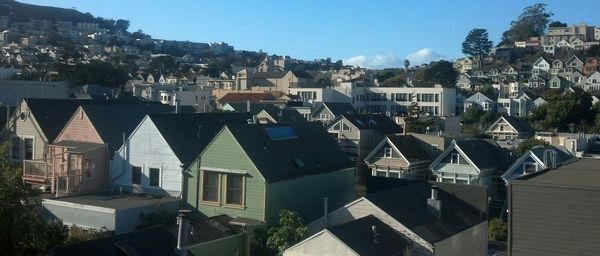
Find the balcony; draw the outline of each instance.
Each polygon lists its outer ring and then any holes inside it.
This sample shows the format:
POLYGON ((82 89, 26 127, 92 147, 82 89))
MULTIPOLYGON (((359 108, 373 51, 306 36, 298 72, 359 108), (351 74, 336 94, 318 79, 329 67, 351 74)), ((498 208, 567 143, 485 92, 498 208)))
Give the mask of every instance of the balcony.
POLYGON ((22 177, 25 182, 44 183, 49 183, 52 177, 53 165, 41 160, 24 160, 23 163, 23 177, 22 177))

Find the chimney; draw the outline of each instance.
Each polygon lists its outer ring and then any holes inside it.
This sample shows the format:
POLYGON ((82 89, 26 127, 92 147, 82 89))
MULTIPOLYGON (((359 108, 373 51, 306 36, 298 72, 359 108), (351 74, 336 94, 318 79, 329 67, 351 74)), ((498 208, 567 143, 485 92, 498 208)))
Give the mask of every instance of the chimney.
POLYGON ((441 218, 441 202, 438 197, 438 187, 432 184, 431 189, 431 196, 427 201, 427 211, 438 218, 441 218))
POLYGON ((324 210, 324 228, 327 228, 328 226, 328 198, 326 197, 323 198, 324 210))
POLYGON ((176 99, 175 102, 175 113, 178 114, 179 114, 179 100, 176 99))
POLYGON ((251 109, 250 104, 250 100, 247 100, 246 105, 246 111, 249 112, 250 112, 251 109))
POLYGON ((188 238, 189 220, 189 215, 191 211, 189 210, 179 210, 179 214, 177 217, 178 228, 177 245, 176 251, 177 255, 182 256, 187 256, 187 242, 188 238))
POLYGON ((373 225, 371 228, 372 229, 373 237, 373 242, 377 244, 377 243, 381 242, 379 240, 379 235, 376 229, 376 226, 373 225))

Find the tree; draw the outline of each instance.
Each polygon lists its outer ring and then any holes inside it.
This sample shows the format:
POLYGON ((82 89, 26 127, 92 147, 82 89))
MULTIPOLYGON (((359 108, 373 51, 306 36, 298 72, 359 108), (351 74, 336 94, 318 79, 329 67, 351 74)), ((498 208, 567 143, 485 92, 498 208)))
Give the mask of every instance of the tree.
POLYGON ((407 69, 408 69, 410 65, 410 61, 407 59, 405 59, 404 62, 404 68, 407 69))
POLYGON ((502 43, 513 43, 516 41, 525 41, 530 37, 543 35, 553 13, 545 10, 546 4, 538 3, 531 6, 526 7, 516 20, 511 22, 511 26, 510 29, 504 32, 502 38, 502 43))
POLYGON ((549 24, 550 29, 551 28, 558 27, 567 27, 567 24, 565 23, 563 23, 559 21, 555 21, 549 24))
POLYGON ((425 72, 425 78, 427 82, 438 83, 447 86, 455 86, 458 73, 453 67, 453 65, 450 61, 440 60, 442 61, 431 62, 426 71, 425 72))
POLYGON ((279 255, 282 255, 285 250, 291 246, 302 240, 308 233, 308 229, 303 223, 301 216, 296 212, 284 209, 279 212, 279 221, 277 225, 269 229, 267 233, 267 247, 271 249, 277 250, 279 255))
POLYGON ((494 241, 506 241, 507 239, 507 225, 502 219, 496 218, 494 218, 489 221, 489 224, 488 239, 494 241))
POLYGON ((516 155, 520 156, 524 154, 531 149, 536 146, 544 146, 548 144, 543 140, 536 139, 532 137, 518 144, 517 147, 512 149, 512 150, 516 155))
POLYGON ((128 20, 118 19, 115 24, 115 29, 122 31, 127 31, 130 25, 130 21, 128 20))
POLYGON ((491 40, 489 40, 487 30, 482 28, 475 28, 470 31, 464 41, 462 45, 462 52, 473 57, 474 56, 480 56, 487 55, 490 51, 493 45, 491 40))

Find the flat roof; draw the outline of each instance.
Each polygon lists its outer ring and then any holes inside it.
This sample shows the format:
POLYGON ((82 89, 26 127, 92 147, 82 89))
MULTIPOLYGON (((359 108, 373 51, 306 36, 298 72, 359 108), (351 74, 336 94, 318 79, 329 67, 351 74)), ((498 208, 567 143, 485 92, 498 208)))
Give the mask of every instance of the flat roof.
POLYGON ((513 181, 516 184, 530 184, 556 186, 562 186, 575 188, 599 190, 600 188, 600 183, 598 182, 600 179, 600 159, 593 159, 583 158, 553 170, 549 170, 524 176, 513 181))
POLYGON ((95 193, 71 196, 55 198, 47 198, 43 200, 47 201, 62 202, 76 204, 86 205, 107 208, 118 210, 135 208, 158 204, 173 202, 177 202, 181 199, 173 197, 165 196, 159 198, 151 195, 135 194, 122 194, 122 195, 106 192, 98 192, 100 193, 95 193))

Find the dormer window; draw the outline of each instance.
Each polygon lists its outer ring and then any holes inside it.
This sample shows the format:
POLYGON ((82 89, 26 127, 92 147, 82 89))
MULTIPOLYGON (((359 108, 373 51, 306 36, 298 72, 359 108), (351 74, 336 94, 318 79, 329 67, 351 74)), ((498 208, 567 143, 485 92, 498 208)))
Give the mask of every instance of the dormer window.
POLYGON ((455 153, 451 154, 451 164, 458 165, 460 162, 460 158, 459 154, 455 153))
POLYGON ((388 147, 385 147, 384 150, 384 158, 392 158, 392 148, 388 147))

